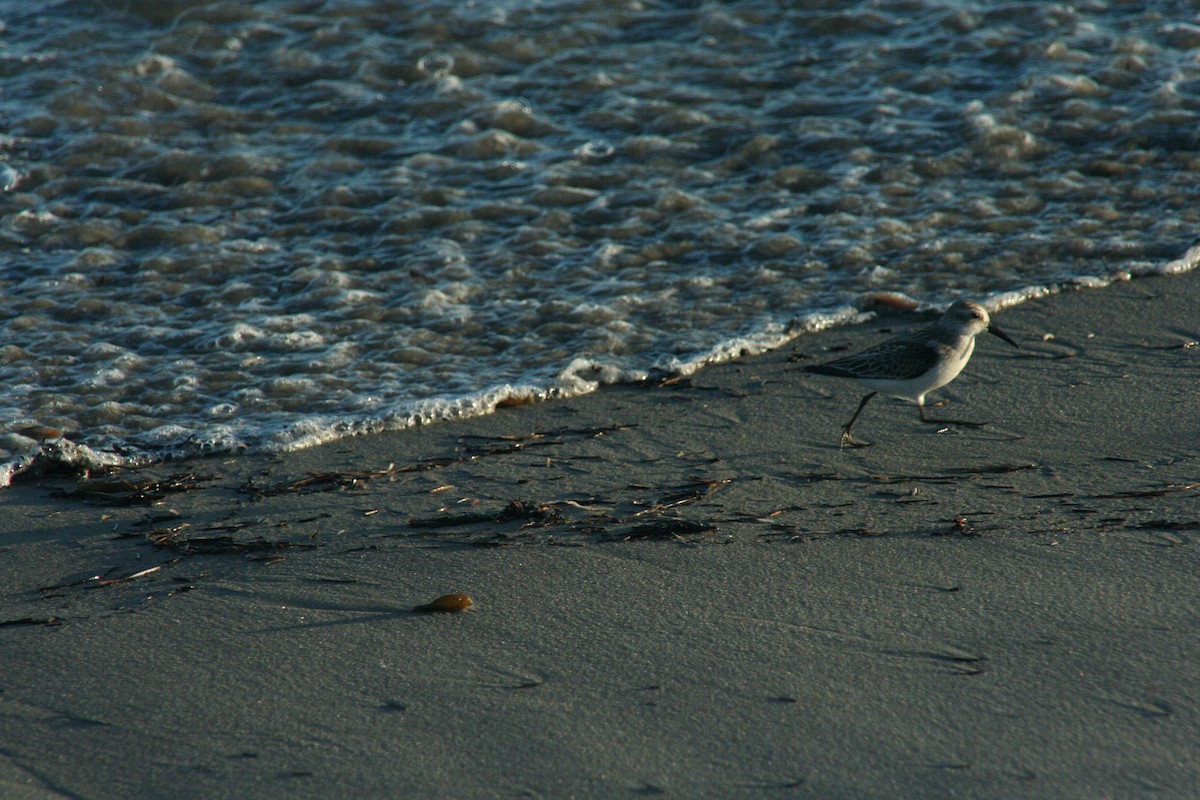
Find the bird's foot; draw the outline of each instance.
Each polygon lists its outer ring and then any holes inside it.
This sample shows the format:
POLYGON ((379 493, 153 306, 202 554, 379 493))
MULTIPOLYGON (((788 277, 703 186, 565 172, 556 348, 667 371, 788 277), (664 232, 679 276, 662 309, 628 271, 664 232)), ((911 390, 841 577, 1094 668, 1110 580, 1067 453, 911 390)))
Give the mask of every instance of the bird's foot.
POLYGON ((872 446, 872 443, 862 441, 854 438, 850 433, 849 429, 844 429, 841 435, 839 449, 844 449, 848 447, 860 448, 872 446))

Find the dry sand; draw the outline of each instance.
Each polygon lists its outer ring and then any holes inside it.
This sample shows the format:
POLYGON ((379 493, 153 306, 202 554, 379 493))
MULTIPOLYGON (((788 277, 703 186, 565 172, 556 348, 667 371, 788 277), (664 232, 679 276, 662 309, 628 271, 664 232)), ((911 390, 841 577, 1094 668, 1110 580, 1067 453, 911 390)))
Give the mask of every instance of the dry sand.
POLYGON ((875 447, 839 451, 837 433, 862 395, 855 385, 804 374, 801 366, 914 324, 900 318, 803 337, 792 347, 663 385, 611 387, 589 397, 502 410, 489 417, 352 440, 276 458, 212 459, 157 467, 122 479, 172 478, 184 487, 150 504, 125 502, 164 487, 58 480, 21 484, 0 494, 0 796, 7 798, 510 797, 1193 797, 1200 794, 1200 372, 1200 275, 1147 279, 1025 303, 996 320, 1024 349, 983 336, 966 373, 938 395, 953 401, 941 414, 990 421, 981 429, 921 425, 914 406, 876 399, 854 431, 875 447), (477 606, 460 614, 415 614, 410 608, 450 592, 469 592, 477 606))

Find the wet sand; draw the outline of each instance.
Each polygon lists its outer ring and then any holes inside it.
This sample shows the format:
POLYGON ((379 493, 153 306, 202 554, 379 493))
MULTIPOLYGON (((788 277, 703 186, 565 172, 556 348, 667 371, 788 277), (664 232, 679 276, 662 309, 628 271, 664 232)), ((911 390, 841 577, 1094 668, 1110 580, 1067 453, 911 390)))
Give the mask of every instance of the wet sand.
POLYGON ((488 417, 345 441, 279 457, 193 460, 86 482, 45 478, 0 493, 0 714, 0 795, 7 797, 886 797, 1193 797, 1200 786, 1200 353, 1200 275, 1150 278, 1028 302, 995 318, 1023 349, 983 335, 964 375, 932 398, 952 401, 932 412, 990 423, 979 429, 922 425, 912 405, 877 398, 854 429, 872 448, 838 450, 838 432, 864 393, 854 384, 805 374, 801 368, 915 325, 901 316, 803 337, 791 347, 666 383, 609 388, 587 397, 504 409, 488 417), (412 607, 455 592, 470 593, 476 607, 460 614, 415 613, 412 607))

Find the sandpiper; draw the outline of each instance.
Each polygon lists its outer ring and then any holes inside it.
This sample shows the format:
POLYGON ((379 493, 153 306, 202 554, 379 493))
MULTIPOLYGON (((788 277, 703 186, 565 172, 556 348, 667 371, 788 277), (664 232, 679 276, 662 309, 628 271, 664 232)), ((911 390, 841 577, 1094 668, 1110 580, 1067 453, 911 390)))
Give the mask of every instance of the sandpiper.
POLYGON ((808 373, 855 379, 872 391, 863 398, 854 414, 842 430, 840 446, 868 446, 850 435, 852 427, 868 402, 879 392, 917 402, 922 422, 978 427, 984 423, 927 418, 924 404, 926 394, 948 384, 958 376, 972 356, 977 334, 986 331, 998 336, 1014 347, 1019 347, 1014 340, 991 323, 987 310, 977 303, 961 300, 952 304, 936 323, 918 331, 893 337, 870 349, 823 364, 804 367, 808 373))

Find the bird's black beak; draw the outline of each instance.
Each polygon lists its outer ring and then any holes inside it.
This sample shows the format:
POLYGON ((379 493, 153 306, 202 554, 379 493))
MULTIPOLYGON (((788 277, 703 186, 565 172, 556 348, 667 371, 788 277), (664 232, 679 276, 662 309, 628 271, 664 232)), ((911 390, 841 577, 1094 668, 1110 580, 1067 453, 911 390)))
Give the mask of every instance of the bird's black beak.
POLYGON ((993 334, 1002 339, 1015 348, 1020 349, 1018 344, 1008 335, 994 325, 990 325, 987 329, 989 333, 993 334))

